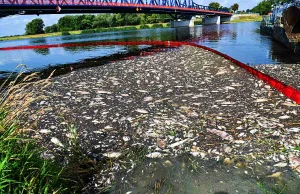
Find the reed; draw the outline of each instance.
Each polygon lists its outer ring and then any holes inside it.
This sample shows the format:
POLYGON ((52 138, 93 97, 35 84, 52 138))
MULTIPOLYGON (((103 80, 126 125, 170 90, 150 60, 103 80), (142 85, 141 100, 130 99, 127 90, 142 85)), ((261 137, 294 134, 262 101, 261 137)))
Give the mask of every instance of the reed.
MULTIPOLYGON (((30 114, 29 106, 37 100, 44 97, 41 91, 50 84, 50 77, 43 80, 39 79, 38 73, 34 73, 24 77, 24 71, 21 71, 15 78, 9 77, 0 87, 0 172, 0 193, 71 193, 75 192, 77 188, 72 186, 74 184, 73 180, 65 178, 63 175, 65 167, 55 161, 47 159, 41 157, 41 154, 44 150, 37 145, 37 141, 29 137, 27 132, 30 128, 26 128, 31 125, 23 121, 30 114)), ((25 66, 21 65, 17 68, 25 69, 25 66)))

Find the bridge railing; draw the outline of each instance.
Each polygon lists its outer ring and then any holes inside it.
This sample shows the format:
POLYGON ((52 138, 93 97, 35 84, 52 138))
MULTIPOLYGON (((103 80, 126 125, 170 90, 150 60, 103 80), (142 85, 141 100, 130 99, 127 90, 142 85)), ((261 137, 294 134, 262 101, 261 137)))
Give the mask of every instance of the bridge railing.
POLYGON ((216 11, 223 12, 229 12, 221 9, 215 10, 214 8, 207 6, 197 4, 192 0, 0 0, 0 5, 55 5, 60 5, 58 6, 67 5, 80 5, 103 6, 125 6, 148 7, 160 7, 158 6, 170 7, 175 8, 173 7, 186 8, 204 10, 216 11))

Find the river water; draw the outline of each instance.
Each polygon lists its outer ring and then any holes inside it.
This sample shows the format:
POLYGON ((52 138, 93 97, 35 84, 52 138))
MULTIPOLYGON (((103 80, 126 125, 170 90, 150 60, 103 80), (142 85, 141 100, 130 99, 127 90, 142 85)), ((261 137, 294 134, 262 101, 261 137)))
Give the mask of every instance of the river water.
MULTIPOLYGON (((147 40, 162 40, 185 41, 191 41, 213 48, 241 61, 250 65, 288 63, 296 63, 300 61, 300 57, 295 55, 282 45, 276 42, 272 41, 270 37, 259 34, 259 22, 252 22, 248 23, 241 23, 203 26, 197 26, 193 28, 185 28, 173 29, 169 28, 159 29, 148 29, 136 31, 129 31, 91 34, 63 36, 43 38, 6 41, 0 42, 0 47, 5 47, 25 45, 30 45, 53 44, 104 41, 124 41, 147 40)), ((99 58, 116 54, 132 53, 150 47, 142 45, 140 46, 95 46, 55 48, 45 49, 24 50, 4 51, 0 51, 0 75, 4 75, 14 70, 17 65, 24 64, 31 70, 37 70, 46 69, 50 67, 54 68, 68 64, 79 64, 83 61, 88 59, 99 58)), ((85 62, 84 66, 90 65, 85 62)))

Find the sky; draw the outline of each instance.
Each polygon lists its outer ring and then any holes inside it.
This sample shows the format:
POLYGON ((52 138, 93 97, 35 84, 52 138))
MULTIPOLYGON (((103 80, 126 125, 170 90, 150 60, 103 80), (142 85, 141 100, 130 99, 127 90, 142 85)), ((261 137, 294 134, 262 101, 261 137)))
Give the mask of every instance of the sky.
MULTIPOLYGON (((64 14, 54 14, 50 15, 39 15, 41 16, 33 15, 17 15, 0 18, 0 37, 2 36, 17 35, 21 35, 25 33, 25 28, 27 23, 31 21, 32 19, 39 18, 43 19, 45 26, 48 26, 57 23, 57 22, 59 18, 64 16, 64 14)), ((235 3, 239 3, 239 10, 242 10, 251 9, 258 4, 261 0, 235 0, 231 1, 227 0, 193 0, 197 3, 201 5, 207 5, 211 2, 213 1, 215 2, 219 2, 221 6, 225 7, 229 7, 235 3)))

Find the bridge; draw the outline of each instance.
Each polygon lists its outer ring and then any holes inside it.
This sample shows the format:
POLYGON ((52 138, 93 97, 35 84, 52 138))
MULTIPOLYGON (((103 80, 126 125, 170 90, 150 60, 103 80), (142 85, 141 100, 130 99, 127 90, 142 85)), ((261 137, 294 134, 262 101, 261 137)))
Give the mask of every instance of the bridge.
MULTIPOLYGON (((223 21, 226 21, 233 15, 227 11, 229 10, 215 9, 211 7, 196 4, 193 0, 0 0, 0 17, 18 14, 25 15, 30 15, 34 14, 38 15, 43 14, 64 14, 87 13, 145 13, 168 14, 172 16, 175 22, 173 23, 174 27, 188 24, 181 22, 177 22, 178 19, 184 19, 189 21, 194 15, 202 15, 206 16, 206 23, 219 23, 223 21)), ((188 25, 192 25, 189 22, 188 25)))

